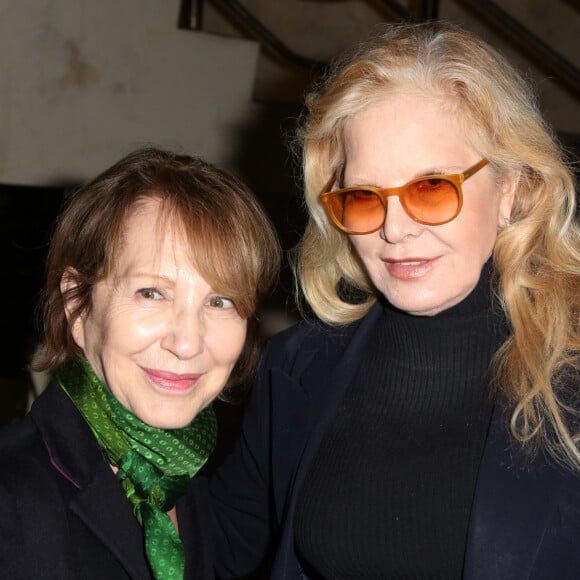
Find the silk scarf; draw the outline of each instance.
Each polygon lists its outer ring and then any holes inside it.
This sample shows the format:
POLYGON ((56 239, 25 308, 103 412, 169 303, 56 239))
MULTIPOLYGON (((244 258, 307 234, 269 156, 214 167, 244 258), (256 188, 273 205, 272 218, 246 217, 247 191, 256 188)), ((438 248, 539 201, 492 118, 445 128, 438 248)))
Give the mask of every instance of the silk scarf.
POLYGON ((167 512, 187 490, 191 479, 205 463, 215 446, 217 435, 217 424, 213 408, 209 406, 202 410, 189 425, 181 429, 169 430, 152 427, 142 421, 121 405, 111 392, 99 379, 86 359, 80 358, 67 363, 57 371, 56 380, 70 398, 89 426, 110 464, 118 468, 117 477, 144 533, 145 552, 154 576, 156 580, 182 580, 185 566, 185 555, 181 540, 167 512))

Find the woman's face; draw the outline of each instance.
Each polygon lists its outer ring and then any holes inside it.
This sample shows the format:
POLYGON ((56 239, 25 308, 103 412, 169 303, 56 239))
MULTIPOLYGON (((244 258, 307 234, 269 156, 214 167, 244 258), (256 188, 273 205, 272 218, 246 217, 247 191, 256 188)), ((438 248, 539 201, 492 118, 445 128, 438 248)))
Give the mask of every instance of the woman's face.
MULTIPOLYGON (((371 234, 349 236, 375 286, 393 306, 415 315, 434 315, 460 302, 472 291, 478 282, 483 265, 492 253, 498 230, 509 216, 511 207, 511 182, 498 187, 489 164, 463 183, 464 202, 461 212, 452 222, 437 226, 426 226, 413 221, 403 210, 398 197, 389 197, 387 214, 383 229, 371 234)), ((469 143, 454 113, 440 101, 409 92, 398 94, 370 106, 347 121, 345 128, 345 165, 344 186, 369 185, 385 188, 403 185, 413 178, 438 173, 462 173, 483 158, 469 143)))
POLYGON ((185 426, 221 392, 243 347, 246 335, 246 321, 240 317, 231 300, 215 291, 192 265, 188 242, 169 226, 158 227, 159 200, 148 200, 128 218, 125 239, 119 253, 115 273, 95 285, 92 296, 92 310, 77 320, 72 329, 74 339, 84 352, 96 373, 122 405, 146 423, 156 427, 172 429, 185 426))

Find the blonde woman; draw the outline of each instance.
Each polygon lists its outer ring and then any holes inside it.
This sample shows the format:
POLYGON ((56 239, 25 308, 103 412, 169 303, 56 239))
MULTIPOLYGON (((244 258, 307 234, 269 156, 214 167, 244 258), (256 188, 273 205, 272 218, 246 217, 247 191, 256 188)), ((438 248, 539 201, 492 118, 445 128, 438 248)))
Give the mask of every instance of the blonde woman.
POLYGON ((318 320, 307 321, 271 340, 237 449, 209 485, 219 533, 229 540, 220 547, 217 570, 222 577, 240 577, 271 561, 271 578, 542 579, 577 579, 580 568, 580 453, 578 447, 579 375, 580 251, 573 174, 561 150, 536 108, 532 92, 512 66, 478 37, 446 23, 387 25, 382 33, 338 62, 320 87, 307 97, 307 114, 300 133, 303 149, 305 193, 310 219, 295 260, 300 288, 318 320))

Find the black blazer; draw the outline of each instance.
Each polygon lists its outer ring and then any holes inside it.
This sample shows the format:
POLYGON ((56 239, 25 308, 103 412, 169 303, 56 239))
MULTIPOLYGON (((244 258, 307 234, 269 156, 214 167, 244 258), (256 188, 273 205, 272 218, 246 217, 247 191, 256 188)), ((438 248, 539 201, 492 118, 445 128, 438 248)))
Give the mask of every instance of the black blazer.
MULTIPOLYGON (((214 541, 216 548, 216 569, 220 577, 239 578, 253 570, 268 553, 274 553, 271 579, 305 579, 294 550, 293 523, 297 495, 326 427, 355 371, 366 343, 383 310, 378 303, 363 320, 344 328, 334 329, 318 324, 302 323, 274 338, 268 347, 244 421, 243 433, 232 454, 209 482, 209 495, 214 515, 214 541)), ((503 406, 497 403, 480 470, 470 522, 464 569, 465 580, 576 580, 580 578, 580 477, 559 469, 543 458, 530 465, 511 441, 505 425, 503 406)))
MULTIPOLYGON (((120 486, 89 428, 70 400, 56 384, 51 383, 35 403, 25 419, 0 431, 0 577, 12 580, 48 579, 61 580, 115 580, 120 579, 147 580, 152 578, 144 552, 142 531, 120 486)), ((199 534, 199 518, 204 518, 193 496, 177 505, 181 536, 186 548, 186 578, 213 578, 207 553, 209 547, 202 543, 206 534, 199 534), (186 509, 189 517, 182 515, 186 509)))

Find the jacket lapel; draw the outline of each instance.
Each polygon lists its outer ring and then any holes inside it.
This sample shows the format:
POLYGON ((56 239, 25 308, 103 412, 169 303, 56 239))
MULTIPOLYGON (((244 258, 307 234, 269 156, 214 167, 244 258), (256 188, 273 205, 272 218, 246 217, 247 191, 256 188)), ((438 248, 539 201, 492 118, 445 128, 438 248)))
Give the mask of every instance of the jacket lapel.
POLYGON ((112 474, 109 466, 103 463, 102 467, 98 468, 94 478, 88 485, 82 487, 70 503, 70 507, 95 535, 121 563, 131 577, 140 580, 151 577, 145 556, 142 538, 142 531, 118 482, 112 474))
POLYGON ((510 441, 503 405, 497 404, 479 473, 469 529, 464 572, 464 580, 506 580, 530 578, 532 568, 546 529, 549 516, 556 508, 558 482, 560 478, 555 476, 553 468, 539 458, 532 465, 510 441))
POLYGON ((277 520, 281 521, 283 513, 294 472, 308 436, 308 425, 306 419, 310 402, 308 394, 302 388, 300 382, 290 377, 279 369, 272 369, 272 376, 272 404, 272 482, 277 520))
POLYGON ((308 419, 312 429, 304 450, 294 484, 300 486, 314 456, 330 421, 334 416, 346 389, 352 380, 359 367, 365 349, 376 324, 384 311, 380 304, 376 304, 351 336, 338 334, 337 339, 329 344, 326 352, 322 352, 317 356, 313 360, 302 376, 301 384, 314 386, 308 391, 310 398, 308 419))
POLYGON ((336 329, 316 336, 312 343, 304 343, 300 356, 304 358, 297 372, 295 367, 291 377, 279 370, 272 374, 272 424, 274 429, 279 420, 284 430, 273 433, 273 479, 282 482, 278 485, 279 495, 276 500, 283 514, 279 520, 285 523, 271 578, 279 579, 296 577, 298 565, 294 551, 293 534, 293 520, 297 495, 295 491, 300 489, 325 432, 329 421, 334 415, 346 389, 358 368, 365 347, 373 330, 383 311, 381 304, 376 304, 369 313, 354 330, 336 329), (278 476, 276 470, 284 461, 284 478, 278 476), (283 482, 286 493, 279 493, 283 482))
POLYGON ((31 415, 41 432, 55 470, 73 485, 64 487, 70 490, 69 507, 121 563, 131 577, 140 580, 151 578, 144 552, 141 529, 120 486, 88 427, 70 400, 56 384, 52 382, 32 408, 31 415))

